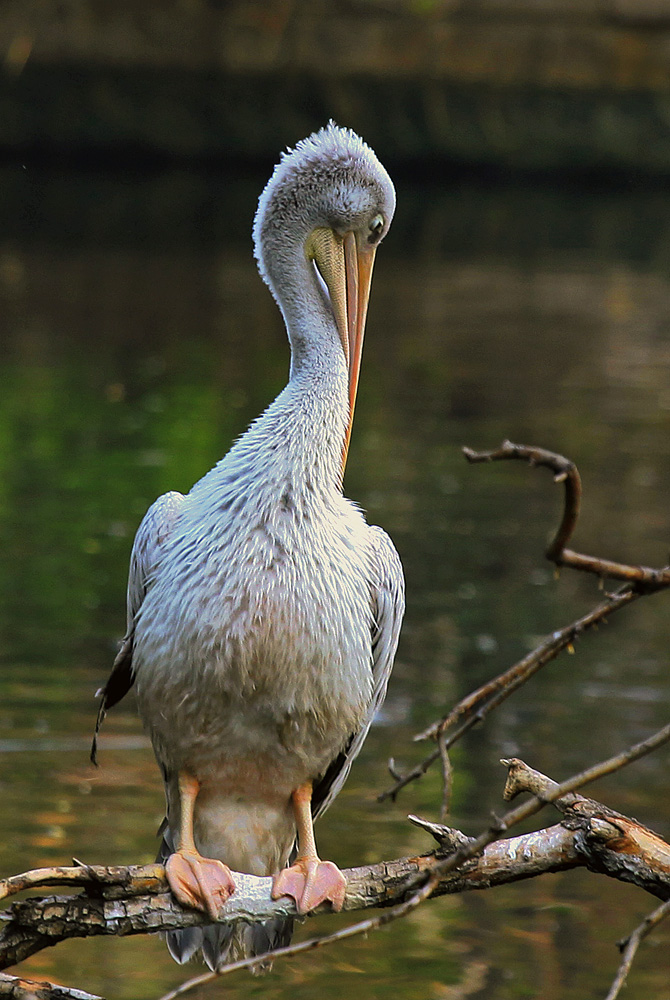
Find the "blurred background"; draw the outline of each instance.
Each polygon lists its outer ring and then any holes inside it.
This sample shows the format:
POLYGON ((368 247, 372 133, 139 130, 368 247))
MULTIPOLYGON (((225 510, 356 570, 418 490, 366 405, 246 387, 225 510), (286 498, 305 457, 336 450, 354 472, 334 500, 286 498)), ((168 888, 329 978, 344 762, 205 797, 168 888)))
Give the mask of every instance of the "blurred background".
MULTIPOLYGON (((316 832, 322 853, 345 866, 426 851, 430 840, 405 821, 408 811, 436 819, 442 794, 437 773, 380 806, 388 757, 408 767, 424 754, 410 737, 464 694, 526 653, 537 639, 589 609, 600 597, 595 580, 564 572, 558 579, 541 554, 561 508, 549 474, 514 465, 467 467, 459 447, 495 447, 503 436, 559 450, 579 463, 586 492, 575 546, 590 553, 652 565, 667 563, 670 521, 670 0, 273 0, 269 2, 70 0, 56 4, 6 0, 0 10, 0 782, 0 871, 8 874, 48 864, 151 861, 163 805, 160 779, 130 697, 107 718, 97 771, 87 762, 97 688, 104 682, 124 627, 125 582, 132 537, 147 506, 165 489, 188 490, 284 385, 289 352, 278 312, 256 273, 249 239, 256 200, 281 150, 332 118, 363 133, 397 182, 398 213, 377 260, 346 490, 393 536, 406 568, 409 608, 387 703, 346 786, 316 832)), ((280 964, 261 981, 242 974, 224 984, 230 998, 366 997, 579 1000, 604 995, 619 961, 615 945, 654 905, 641 891, 580 871, 480 894, 437 900, 376 935, 280 964)), ((668 721, 668 595, 642 601, 552 665, 456 748, 453 825, 475 835, 501 802, 501 756, 518 755, 558 780, 639 740, 668 721)), ((199 969, 176 967, 158 938, 73 942, 35 956, 19 971, 121 1000, 153 1000, 199 969)), ((670 837, 667 748, 593 787, 593 795, 670 837)), ((661 926, 640 952, 626 991, 631 1000, 670 1000, 670 930, 661 926)), ((334 928, 336 921, 312 920, 299 934, 334 928)), ((196 995, 218 997, 221 984, 196 995)))

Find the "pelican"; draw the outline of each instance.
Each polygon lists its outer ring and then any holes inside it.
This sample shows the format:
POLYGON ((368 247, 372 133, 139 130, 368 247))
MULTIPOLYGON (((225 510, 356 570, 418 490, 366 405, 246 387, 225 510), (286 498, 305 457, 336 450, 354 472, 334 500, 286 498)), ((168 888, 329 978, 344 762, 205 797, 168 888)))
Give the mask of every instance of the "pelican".
MULTIPOLYGON (((312 825, 339 793, 387 690, 404 610, 402 563, 384 530, 367 524, 361 509, 342 495, 342 480, 350 439, 373 262, 395 211, 393 183, 374 153, 355 133, 331 123, 284 154, 260 197, 253 233, 257 264, 283 315, 291 348, 290 376, 286 388, 187 495, 171 491, 155 501, 140 524, 132 550, 127 595, 127 631, 101 699, 95 735, 106 712, 135 684, 140 712, 164 779, 167 807, 161 852, 172 893, 182 905, 201 909, 214 920, 236 885, 231 870, 273 877, 272 897, 291 896, 301 914, 328 900, 336 910, 342 907, 346 884, 340 869, 318 857, 312 825)), ((217 924, 169 933, 168 945, 175 960, 185 962, 198 948, 212 969, 234 956, 260 954, 290 941, 292 920, 286 918, 232 930, 217 924)))

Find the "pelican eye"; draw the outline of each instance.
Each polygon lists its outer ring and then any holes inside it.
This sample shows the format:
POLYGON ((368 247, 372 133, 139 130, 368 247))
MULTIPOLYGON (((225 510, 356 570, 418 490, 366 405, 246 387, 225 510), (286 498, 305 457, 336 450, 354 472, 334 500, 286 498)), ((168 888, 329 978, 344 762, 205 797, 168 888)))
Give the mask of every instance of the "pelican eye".
POLYGON ((384 219, 381 213, 377 213, 370 222, 368 228, 369 232, 368 239, 368 243, 376 243, 381 237, 384 226, 384 219))

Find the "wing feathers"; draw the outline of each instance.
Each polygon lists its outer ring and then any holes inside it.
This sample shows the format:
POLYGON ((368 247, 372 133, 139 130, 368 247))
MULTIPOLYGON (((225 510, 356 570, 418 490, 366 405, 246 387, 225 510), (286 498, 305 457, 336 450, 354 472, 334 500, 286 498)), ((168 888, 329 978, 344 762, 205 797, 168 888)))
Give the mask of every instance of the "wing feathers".
POLYGON ((107 710, 122 699, 135 682, 132 660, 135 623, 162 550, 185 500, 181 493, 173 491, 159 497, 147 511, 138 529, 132 549, 127 592, 127 629, 119 651, 114 661, 110 676, 106 684, 98 693, 101 697, 90 756, 93 763, 97 763, 97 737, 107 710))
POLYGON ((324 775, 313 788, 312 809, 315 818, 323 814, 341 789, 348 775, 354 760, 360 751, 376 713, 383 702, 397 647, 404 610, 404 576, 399 556, 391 540, 384 530, 377 526, 370 526, 370 533, 375 571, 375 577, 371 583, 371 597, 373 617, 372 652, 373 692, 365 722, 361 729, 352 735, 346 747, 330 765, 324 775))

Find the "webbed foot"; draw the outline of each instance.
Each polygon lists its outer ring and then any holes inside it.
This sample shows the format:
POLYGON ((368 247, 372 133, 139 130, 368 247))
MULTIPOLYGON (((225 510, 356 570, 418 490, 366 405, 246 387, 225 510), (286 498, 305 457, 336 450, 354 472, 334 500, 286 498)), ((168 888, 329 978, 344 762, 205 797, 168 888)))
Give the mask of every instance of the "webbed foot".
POLYGON ((183 906, 201 909, 216 921, 221 907, 235 890, 235 885, 230 869, 219 860, 202 857, 197 851, 184 849, 171 854, 165 865, 167 880, 174 895, 183 906))
POLYGON ((282 870, 273 878, 272 898, 277 899, 284 895, 291 896, 295 901, 299 913, 306 914, 325 900, 330 900, 335 911, 342 910, 346 889, 346 879, 334 862, 322 861, 315 856, 307 858, 298 858, 291 867, 282 870))

